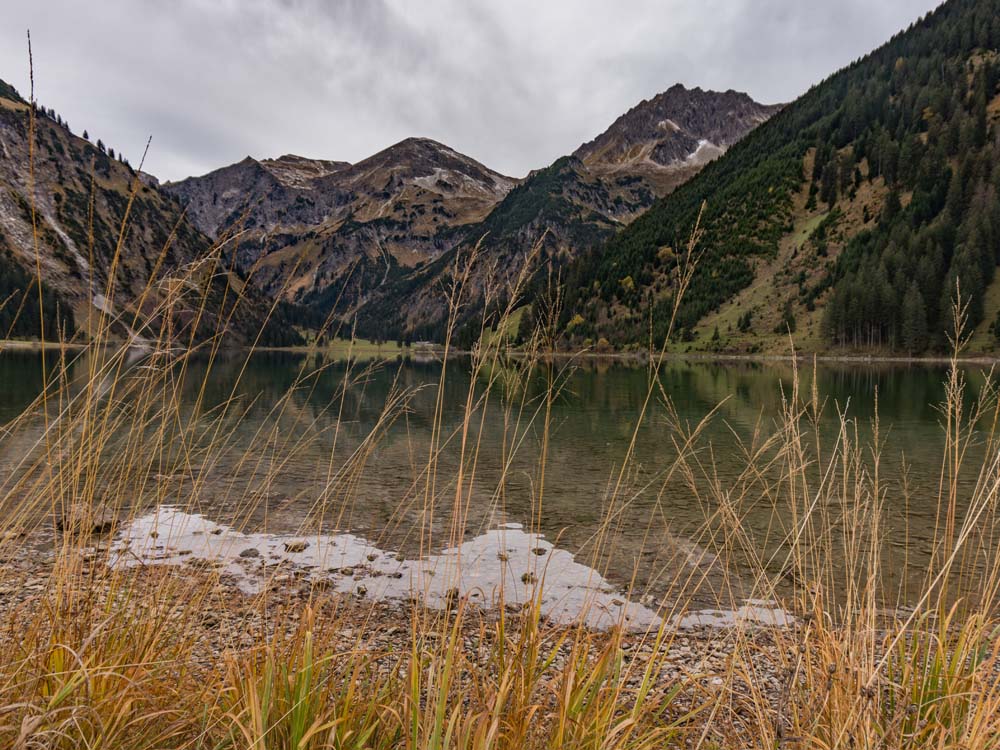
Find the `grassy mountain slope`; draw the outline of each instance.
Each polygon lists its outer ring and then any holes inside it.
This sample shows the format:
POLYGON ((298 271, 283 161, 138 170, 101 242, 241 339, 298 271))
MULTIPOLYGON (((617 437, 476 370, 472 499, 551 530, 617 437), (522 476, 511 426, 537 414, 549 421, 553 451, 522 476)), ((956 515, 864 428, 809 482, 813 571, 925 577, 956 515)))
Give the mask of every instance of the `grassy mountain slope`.
POLYGON ((703 201, 699 267, 682 306, 679 323, 685 347, 757 351, 786 346, 789 331, 804 348, 862 348, 917 353, 943 346, 953 285, 959 280, 973 327, 992 324, 984 316, 1000 248, 1000 216, 997 132, 1000 29, 1000 4, 995 0, 951 0, 874 52, 822 82, 750 134, 702 172, 570 270, 563 324, 567 341, 577 344, 604 338, 617 347, 641 346, 664 335, 672 306, 673 280, 703 201))

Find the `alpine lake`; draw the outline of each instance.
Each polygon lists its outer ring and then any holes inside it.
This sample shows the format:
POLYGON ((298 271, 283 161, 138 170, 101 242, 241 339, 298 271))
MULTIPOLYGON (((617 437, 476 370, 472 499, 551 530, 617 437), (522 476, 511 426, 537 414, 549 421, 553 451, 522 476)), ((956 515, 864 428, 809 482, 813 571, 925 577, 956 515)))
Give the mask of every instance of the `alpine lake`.
MULTIPOLYGON (((131 554, 178 563, 169 553, 227 555, 233 560, 300 552, 306 568, 336 571, 377 559, 425 561, 456 553, 478 560, 506 559, 503 538, 510 535, 510 553, 534 557, 548 584, 571 589, 592 585, 580 578, 596 577, 610 597, 660 603, 678 586, 700 589, 694 600, 707 608, 720 602, 720 589, 754 597, 753 577, 763 570, 780 581, 790 539, 801 535, 802 508, 792 509, 776 440, 792 402, 797 367, 791 362, 668 360, 655 372, 646 364, 588 357, 525 365, 515 360, 474 371, 470 358, 400 357, 350 362, 313 353, 261 352, 248 356, 230 352, 212 362, 190 359, 178 394, 180 422, 200 420, 199 435, 213 435, 213 449, 192 448, 167 468, 154 501, 137 495, 129 510, 133 527, 119 530, 116 545, 133 546, 131 554), (168 517, 190 524, 172 531, 184 542, 144 535, 168 517), (196 538, 230 540, 228 552, 200 544, 196 538), (760 471, 746 471, 753 453, 760 471), (341 560, 316 560, 321 550, 341 560)), ((880 492, 882 549, 881 584, 889 599, 905 605, 918 590, 934 550, 945 443, 943 408, 948 368, 942 364, 799 362, 797 375, 802 443, 810 457, 812 482, 844 465, 828 463, 835 448, 849 441, 880 492)), ((41 392, 43 355, 33 351, 0 352, 0 424, 10 426, 41 392)), ((44 449, 44 419, 38 414, 0 435, 0 466, 9 488, 25 458, 44 449)), ((985 456, 988 425, 973 425, 957 488, 961 509, 973 493, 985 456)), ((964 366, 968 409, 990 376, 986 365, 964 366)), ((89 369, 85 353, 68 366, 65 393, 80 389, 89 369)), ((821 508, 835 530, 845 508, 821 508)), ((509 579, 512 588, 534 582, 516 568, 509 579)))

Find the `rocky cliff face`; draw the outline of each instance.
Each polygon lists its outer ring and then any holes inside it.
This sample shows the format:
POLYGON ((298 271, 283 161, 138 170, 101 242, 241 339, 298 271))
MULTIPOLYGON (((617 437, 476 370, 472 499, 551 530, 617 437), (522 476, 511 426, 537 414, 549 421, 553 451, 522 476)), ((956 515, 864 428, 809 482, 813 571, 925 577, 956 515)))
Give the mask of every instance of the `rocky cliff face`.
POLYGON ((368 282, 378 279, 374 269, 383 268, 383 276, 396 267, 410 267, 434 258, 456 242, 455 229, 481 220, 510 190, 517 181, 491 170, 476 161, 430 139, 409 138, 354 165, 293 156, 257 161, 251 158, 208 174, 163 186, 187 206, 198 226, 212 237, 238 231, 233 257, 240 270, 253 274, 257 284, 270 293, 290 300, 315 299, 356 269, 371 267, 372 274, 359 273, 354 280, 363 284, 352 296, 364 295, 368 282))
POLYGON ((302 211, 304 201, 296 199, 312 192, 314 181, 350 165, 345 163, 306 159, 291 154, 279 158, 258 161, 248 156, 240 162, 214 171, 204 176, 175 183, 165 183, 162 189, 181 200, 194 224, 208 236, 213 237, 248 213, 254 225, 263 228, 272 228, 289 219, 289 213, 299 206, 301 220, 310 223, 318 223, 325 214, 313 204, 308 204, 312 211, 302 211))
POLYGON ((758 104, 745 93, 705 91, 699 88, 688 89, 678 84, 648 100, 642 102, 617 119, 607 130, 593 140, 580 146, 573 154, 593 173, 611 176, 625 174, 642 176, 658 194, 663 195, 698 171, 707 163, 721 155, 748 132, 768 119, 782 106, 758 104))
MULTIPOLYGON (((143 335, 156 335, 158 321, 150 318, 163 291, 161 280, 203 260, 211 249, 212 241, 186 220, 180 202, 157 189, 155 181, 112 155, 110 151, 72 133, 55 113, 36 109, 33 172, 29 167, 29 105, 9 86, 0 81, 0 284, 7 291, 0 303, 1 319, 8 324, 38 272, 56 307, 71 314, 84 333, 101 311, 116 317, 116 331, 124 335, 145 328, 143 335)), ((206 333, 229 316, 221 307, 231 280, 240 288, 241 281, 218 268, 210 274, 206 269, 199 278, 210 297, 199 325, 206 333)), ((248 335, 262 322, 266 305, 259 304, 240 309, 230 321, 233 330, 248 335)), ((36 336, 38 327, 8 326, 0 335, 36 336)), ((46 335, 54 334, 53 325, 47 325, 46 335)), ((195 311, 186 322, 199 317, 195 311)))

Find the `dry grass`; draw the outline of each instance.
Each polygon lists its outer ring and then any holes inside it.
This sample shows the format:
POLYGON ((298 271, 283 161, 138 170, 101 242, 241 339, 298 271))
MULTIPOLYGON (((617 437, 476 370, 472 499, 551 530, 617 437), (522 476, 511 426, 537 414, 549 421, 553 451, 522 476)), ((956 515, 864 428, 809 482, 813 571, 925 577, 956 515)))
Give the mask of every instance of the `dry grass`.
MULTIPOLYGON (((778 424, 743 443, 743 471, 724 482, 700 442, 705 424, 683 424, 657 376, 667 342, 651 360, 649 384, 639 421, 660 415, 670 423, 676 458, 656 474, 664 486, 682 482, 706 514, 700 541, 726 565, 749 560, 750 578, 725 577, 718 593, 722 606, 745 597, 778 601, 797 615, 795 624, 763 631, 743 623, 717 635, 729 649, 714 669, 671 669, 672 617, 683 613, 700 584, 698 567, 655 572, 674 594, 661 625, 636 635, 551 624, 542 617, 543 569, 533 600, 517 612, 481 610, 460 597, 444 611, 413 602, 392 604, 405 631, 392 643, 377 639, 386 624, 383 605, 358 606, 316 590, 301 600, 274 584, 235 606, 216 571, 108 566, 86 530, 107 513, 121 524, 165 502, 197 510, 209 503, 217 465, 252 479, 227 500, 233 527, 244 528, 274 478, 317 443, 337 445, 344 400, 368 370, 350 366, 326 411, 330 424, 294 408, 294 394, 310 394, 325 363, 305 368, 247 439, 247 405, 236 393, 211 406, 205 396, 224 333, 198 342, 170 324, 143 331, 149 340, 138 353, 111 336, 116 321, 101 315, 86 357, 64 348, 37 401, 3 429, 0 450, 18 452, 0 486, 3 576, 8 592, 29 585, 31 594, 4 604, 0 632, 0 743, 11 748, 277 748, 588 748, 610 750, 672 746, 859 748, 988 748, 1000 745, 1000 695, 997 688, 997 547, 994 535, 1000 464, 996 432, 998 405, 992 379, 971 403, 955 357, 941 414, 944 433, 933 565, 905 610, 883 584, 887 517, 901 505, 880 475, 880 430, 864 442, 845 413, 836 442, 823 441, 817 424, 828 404, 794 386, 778 424), (41 585, 19 578, 18 565, 56 520, 64 523, 41 585), (743 521, 762 502, 779 509, 778 543, 762 547, 743 521), (241 606, 259 619, 235 621, 246 629, 206 642, 206 614, 241 606), (958 479, 977 440, 987 448, 973 493, 964 497, 958 479), (192 362, 208 359, 203 382, 189 382, 192 362), (70 378, 67 362, 76 356, 85 371, 70 378)), ((420 519, 414 529, 424 553, 461 542, 469 526, 486 413, 502 410, 504 466, 511 466, 529 431, 542 437, 531 482, 533 526, 544 516, 553 406, 573 363, 545 356, 554 341, 559 285, 533 304, 542 325, 515 358, 504 336, 485 336, 473 359, 459 428, 448 430, 443 419, 451 360, 443 358, 429 438, 399 499, 398 522, 420 519), (524 384, 540 373, 548 385, 539 399, 524 384)), ((328 450, 305 529, 338 527, 389 428, 407 412, 415 392, 399 383, 391 390, 373 430, 343 459, 328 450)), ((206 283, 217 270, 215 255, 188 268, 165 269, 149 284, 157 321, 184 320, 204 309, 206 283)), ((636 497, 634 437, 625 455, 610 458, 603 520, 592 542, 596 560, 615 542, 625 511, 636 497)), ((446 294, 454 327, 466 300, 476 248, 456 262, 446 294)), ((525 286, 527 270, 505 287, 485 290, 487 308, 511 299, 501 317, 508 321, 525 286)), ((676 276, 678 304, 698 260, 695 235, 676 276)), ((504 506, 505 476, 493 488, 489 503, 504 506)))

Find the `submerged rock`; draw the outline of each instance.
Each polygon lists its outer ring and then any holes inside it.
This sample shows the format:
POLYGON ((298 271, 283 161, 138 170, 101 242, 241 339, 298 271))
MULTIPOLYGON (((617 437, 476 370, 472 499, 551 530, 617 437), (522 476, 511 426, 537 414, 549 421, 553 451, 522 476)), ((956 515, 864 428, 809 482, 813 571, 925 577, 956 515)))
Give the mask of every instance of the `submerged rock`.
POLYGON ((490 530, 462 545, 401 562, 401 552, 377 549, 370 540, 345 532, 318 534, 306 543, 303 538, 265 533, 246 533, 170 506, 162 506, 153 513, 131 520, 111 548, 108 563, 113 566, 176 564, 194 558, 204 560, 206 568, 227 574, 243 592, 255 594, 266 588, 286 588, 304 583, 348 596, 379 601, 415 602, 436 609, 449 609, 465 598, 483 608, 521 604, 535 599, 542 578, 536 564, 544 558, 547 595, 539 604, 544 614, 554 622, 570 624, 583 617, 588 626, 602 629, 618 625, 639 629, 661 622, 656 612, 630 600, 592 568, 574 560, 573 553, 550 545, 538 536, 511 525, 490 530), (241 551, 253 550, 270 563, 267 567, 248 565, 241 551), (295 576, 276 575, 278 566, 295 576), (193 550, 191 555, 181 558, 179 549, 193 550), (153 529, 160 533, 158 541, 150 537, 153 529), (625 603, 614 607, 612 598, 625 603), (166 540, 167 550, 157 550, 166 540), (546 550, 543 558, 535 550, 546 550))
POLYGON ((64 507, 56 519, 56 526, 59 531, 67 534, 86 535, 111 533, 117 525, 117 515, 113 507, 103 502, 97 502, 92 504, 82 503, 74 503, 64 507))

